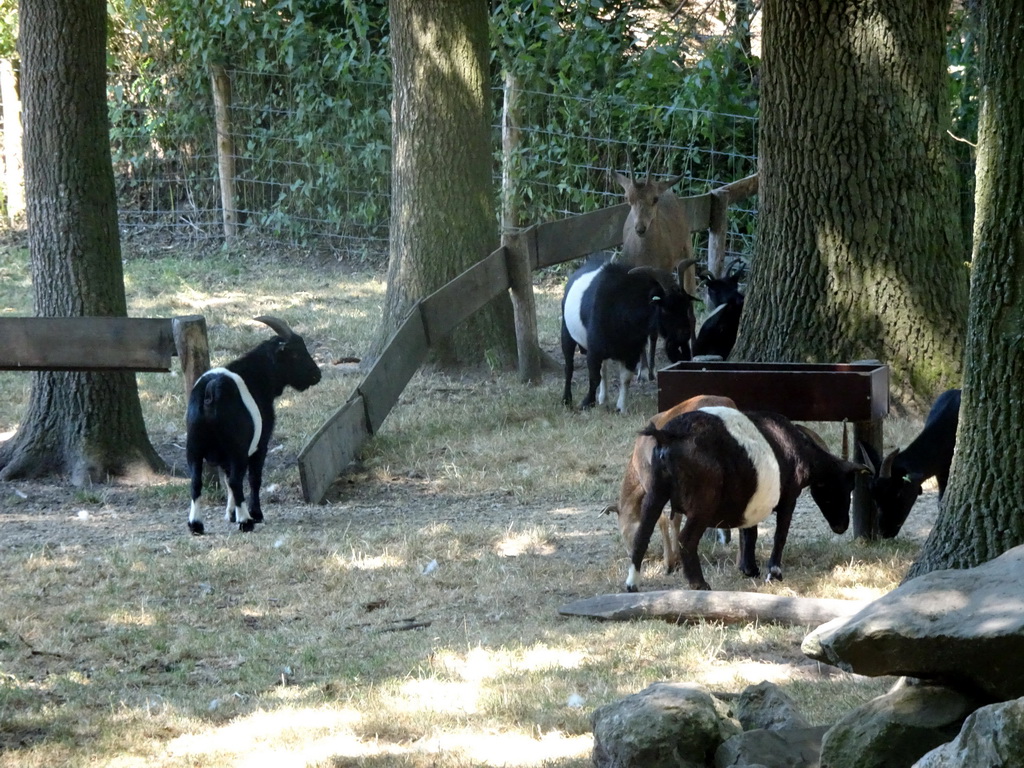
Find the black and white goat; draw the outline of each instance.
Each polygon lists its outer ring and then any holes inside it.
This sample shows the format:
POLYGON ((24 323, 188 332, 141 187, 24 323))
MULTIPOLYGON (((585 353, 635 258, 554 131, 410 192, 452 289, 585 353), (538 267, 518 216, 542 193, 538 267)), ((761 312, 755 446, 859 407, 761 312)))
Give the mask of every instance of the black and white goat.
POLYGON ((261 316, 254 319, 267 325, 277 333, 277 338, 266 340, 246 354, 223 367, 213 368, 198 378, 190 394, 187 410, 186 458, 191 480, 191 501, 188 528, 196 536, 204 533, 199 500, 202 489, 204 460, 218 466, 227 486, 226 520, 238 523, 241 531, 253 531, 255 523, 264 521, 259 498, 263 468, 275 420, 274 401, 288 385, 301 392, 321 381, 321 371, 310 355, 301 336, 293 332, 283 320, 270 316, 261 316), (251 499, 248 507, 243 492, 243 480, 248 472, 251 499))
POLYGON ((954 452, 961 399, 961 389, 950 389, 941 394, 931 408, 921 433, 903 450, 895 449, 883 461, 869 444, 859 443, 861 453, 872 472, 871 493, 878 508, 878 529, 882 538, 893 538, 899 533, 922 490, 922 483, 933 475, 937 480, 940 501, 947 485, 954 452))
POLYGON ((561 345, 564 358, 565 384, 562 402, 570 406, 573 402, 571 386, 574 367, 574 356, 577 346, 586 354, 590 388, 580 407, 584 409, 604 403, 611 360, 620 363, 620 383, 617 410, 624 412, 627 391, 648 341, 656 337, 660 329, 665 336, 667 346, 689 349, 688 335, 693 323, 692 298, 676 286, 675 277, 667 271, 648 267, 631 268, 609 261, 608 255, 594 255, 571 276, 566 286, 562 302, 561 345))
POLYGON ((693 356, 718 355, 723 359, 727 359, 735 343, 738 333, 739 324, 744 304, 744 296, 738 288, 746 273, 746 266, 741 260, 735 259, 727 269, 725 277, 716 278, 706 271, 700 273, 707 289, 708 303, 715 308, 701 325, 693 346, 693 356), (734 270, 738 263, 740 268, 734 270))
POLYGON ((760 574, 754 554, 758 523, 776 511, 776 530, 766 579, 782 579, 782 556, 797 499, 802 489, 810 486, 811 495, 834 532, 843 533, 848 528, 850 499, 856 473, 869 471, 863 466, 833 456, 806 432, 779 414, 741 411, 720 407, 706 407, 675 417, 659 429, 650 423, 640 434, 655 439, 651 460, 651 484, 643 501, 640 524, 633 541, 629 573, 625 584, 627 591, 636 592, 641 566, 654 528, 667 502, 671 501, 674 513, 686 515, 680 535, 683 571, 691 589, 710 589, 701 570, 697 547, 701 536, 708 527, 740 528, 739 569, 751 578, 760 574))

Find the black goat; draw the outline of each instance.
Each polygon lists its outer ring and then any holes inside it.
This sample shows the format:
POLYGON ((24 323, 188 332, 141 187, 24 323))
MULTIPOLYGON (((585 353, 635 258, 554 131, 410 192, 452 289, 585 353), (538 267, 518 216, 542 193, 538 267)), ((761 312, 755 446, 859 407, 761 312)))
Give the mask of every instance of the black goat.
POLYGON ((288 385, 302 392, 320 381, 322 373, 309 354, 302 337, 292 331, 284 321, 271 316, 261 316, 254 319, 267 325, 279 336, 263 342, 246 354, 222 367, 210 369, 197 380, 190 394, 187 410, 186 458, 191 480, 191 503, 188 526, 193 535, 201 535, 204 531, 199 500, 202 489, 204 460, 218 466, 227 481, 226 519, 230 522, 238 521, 240 531, 253 531, 255 523, 264 521, 259 498, 264 463, 275 420, 273 403, 288 385), (243 492, 243 479, 248 471, 251 501, 247 509, 243 492))
POLYGON ((656 338, 659 328, 663 328, 670 345, 689 348, 688 338, 692 328, 692 299, 677 286, 673 275, 667 271, 649 267, 630 267, 609 261, 608 255, 599 255, 591 258, 571 276, 567 283, 562 302, 561 345, 565 363, 564 404, 571 406, 573 401, 571 387, 576 346, 586 353, 589 376, 589 391, 579 407, 585 409, 604 402, 609 370, 608 361, 620 362, 620 385, 617 409, 624 412, 627 391, 644 351, 645 343, 656 338))
POLYGON ((861 453, 872 472, 871 494, 878 507, 878 529, 882 538, 893 538, 899 533, 922 490, 923 482, 933 476, 937 478, 940 501, 944 493, 948 481, 955 445, 962 390, 952 389, 941 394, 931 408, 921 433, 903 450, 896 449, 882 460, 872 446, 859 442, 861 453))
POLYGON ((693 346, 693 356, 718 355, 723 359, 727 359, 735 343, 738 333, 739 323, 744 303, 744 296, 739 290, 739 285, 746 273, 746 265, 737 258, 729 265, 725 278, 714 278, 706 270, 700 275, 706 286, 710 305, 715 307, 713 311, 702 323, 693 346), (737 263, 741 266, 733 271, 737 263))
POLYGON ((708 589, 696 550, 700 537, 708 527, 740 528, 739 569, 751 578, 760 574, 754 554, 758 523, 776 511, 776 530, 766 578, 782 579, 782 553, 800 491, 809 485, 812 497, 835 533, 842 533, 848 528, 850 498, 856 473, 868 471, 866 467, 833 456, 803 430, 779 414, 741 411, 720 407, 707 407, 674 417, 660 429, 650 423, 640 434, 655 439, 651 460, 650 485, 642 504, 641 521, 632 545, 627 591, 636 591, 641 567, 653 530, 667 502, 671 501, 674 513, 686 515, 680 538, 684 574, 692 589, 708 589))

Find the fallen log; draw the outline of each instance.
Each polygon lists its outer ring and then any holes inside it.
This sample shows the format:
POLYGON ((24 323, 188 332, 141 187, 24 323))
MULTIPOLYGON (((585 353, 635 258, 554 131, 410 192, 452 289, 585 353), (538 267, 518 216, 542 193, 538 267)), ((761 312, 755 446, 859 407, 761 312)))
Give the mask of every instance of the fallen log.
POLYGON ((636 619, 660 619, 678 623, 697 620, 716 621, 727 623, 752 622, 770 622, 794 625, 817 626, 838 617, 851 615, 867 604, 862 601, 784 596, 752 592, 725 592, 682 590, 666 590, 649 592, 608 594, 578 600, 561 607, 558 613, 568 616, 580 616, 602 620, 621 621, 636 619))

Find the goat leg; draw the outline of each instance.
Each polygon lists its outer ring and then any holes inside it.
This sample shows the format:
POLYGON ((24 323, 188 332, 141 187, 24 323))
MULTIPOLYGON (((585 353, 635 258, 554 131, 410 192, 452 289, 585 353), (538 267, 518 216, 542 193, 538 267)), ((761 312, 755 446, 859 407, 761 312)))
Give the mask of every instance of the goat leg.
POLYGON ((737 561, 737 565, 740 571, 745 575, 749 577, 755 578, 760 575, 760 571, 756 561, 755 548, 758 535, 757 525, 753 525, 739 530, 739 548, 737 561))
POLYGON ((786 543, 796 501, 795 497, 793 500, 785 499, 776 507, 776 526, 772 551, 768 563, 768 573, 765 581, 779 581, 783 580, 782 561, 782 552, 786 543))
POLYGON ((636 531, 631 551, 631 563, 625 586, 627 592, 637 592, 640 573, 643 559, 647 551, 654 527, 662 515, 663 510, 669 499, 669 491, 659 482, 644 498, 642 507, 640 524, 636 531))
POLYGON ((707 527, 705 523, 697 521, 697 515, 689 515, 680 533, 681 554, 683 570, 685 576, 691 589, 696 590, 711 590, 703 575, 698 554, 698 546, 700 539, 707 527))
POLYGON ((248 467, 248 471, 250 491, 249 514, 254 523, 263 523, 264 517, 261 508, 259 494, 262 482, 262 476, 265 457, 265 452, 258 450, 250 459, 248 467))
POLYGON ((189 469, 191 477, 191 502, 188 521, 188 529, 194 535, 204 535, 204 525, 201 518, 201 506, 199 500, 202 492, 203 472, 203 459, 189 461, 189 469))

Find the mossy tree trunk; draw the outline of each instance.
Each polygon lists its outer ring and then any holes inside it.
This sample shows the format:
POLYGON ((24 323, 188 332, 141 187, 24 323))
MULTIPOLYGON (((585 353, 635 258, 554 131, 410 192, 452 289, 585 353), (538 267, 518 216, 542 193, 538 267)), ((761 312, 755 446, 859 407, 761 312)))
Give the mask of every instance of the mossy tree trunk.
POLYGON ((981 4, 983 107, 980 121, 971 293, 963 391, 956 453, 953 470, 937 521, 909 577, 940 568, 974 567, 1024 542, 1024 467, 1020 447, 1020 433, 1024 420, 1024 150, 1019 139, 1024 133, 1024 36, 1024 7, 1016 0, 986 0, 981 4))
POLYGON ((733 358, 745 360, 835 362, 877 357, 890 365, 895 404, 924 407, 938 391, 959 385, 967 306, 967 276, 946 121, 945 46, 946 0, 841 0, 765 0, 761 78, 759 246, 751 271, 743 324, 733 358))
MULTIPOLYGON (((488 4, 483 0, 390 0, 390 31, 393 68, 392 203, 388 284, 377 352, 400 324, 411 306, 492 252, 499 244, 495 187, 493 183, 492 108, 490 96, 488 4)), ((486 355, 492 363, 510 364, 514 360, 515 340, 511 303, 507 293, 488 305, 444 341, 431 340, 441 365, 483 362, 486 355)))
MULTIPOLYGON (((21 55, 27 218, 35 311, 36 316, 126 316, 126 308, 106 104, 106 3, 102 0, 21 0, 19 47, 21 55)), ((0 448, 0 479, 61 474, 78 486, 140 471, 146 474, 162 465, 146 435, 134 373, 70 373, 42 372, 34 374, 27 412, 16 435, 0 448)))

